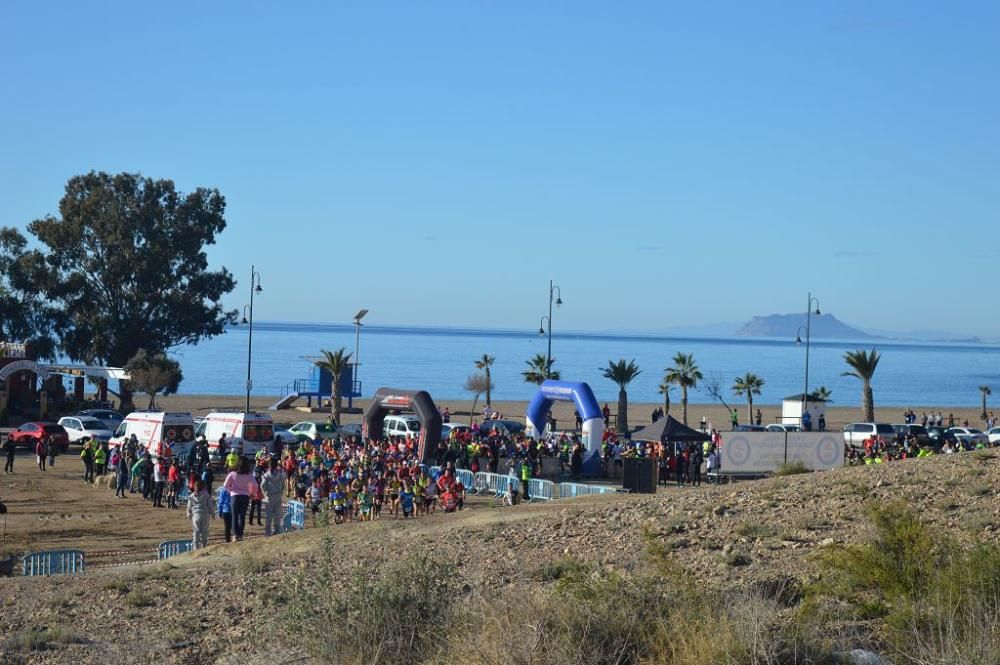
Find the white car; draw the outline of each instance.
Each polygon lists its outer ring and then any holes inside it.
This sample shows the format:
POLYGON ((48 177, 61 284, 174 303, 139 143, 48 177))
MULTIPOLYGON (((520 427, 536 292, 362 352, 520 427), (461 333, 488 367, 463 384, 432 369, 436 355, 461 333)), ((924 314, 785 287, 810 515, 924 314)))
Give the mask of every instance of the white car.
POLYGON ((1000 444, 1000 427, 994 427, 986 431, 990 444, 995 446, 1000 444))
POLYGON ((965 444, 974 446, 980 443, 988 444, 989 440, 988 436, 980 430, 975 428, 959 427, 951 427, 948 431, 955 435, 955 437, 965 444))
POLYGON ((66 430, 70 443, 78 442, 85 438, 105 442, 109 441, 113 435, 113 431, 109 429, 102 421, 92 417, 82 416, 61 417, 57 423, 66 430))
POLYGON ((304 421, 295 424, 289 428, 289 432, 295 436, 298 441, 313 441, 317 439, 330 439, 336 436, 338 431, 335 425, 331 423, 318 421, 304 421))
POLYGON ((765 431, 772 432, 797 432, 802 431, 800 425, 788 424, 770 424, 766 426, 765 431))
POLYGON ((343 424, 339 426, 338 433, 345 437, 350 436, 356 436, 360 437, 362 434, 362 425, 357 423, 351 423, 349 424, 343 424))
POLYGON ((124 418, 121 414, 116 411, 109 409, 91 409, 78 412, 75 417, 80 417, 93 418, 102 422, 106 428, 113 432, 117 430, 124 418))
POLYGON ((880 423, 854 423, 848 425, 843 429, 843 433, 845 444, 857 448, 863 447, 865 440, 870 439, 878 438, 886 442, 892 441, 896 436, 896 432, 892 425, 880 423))

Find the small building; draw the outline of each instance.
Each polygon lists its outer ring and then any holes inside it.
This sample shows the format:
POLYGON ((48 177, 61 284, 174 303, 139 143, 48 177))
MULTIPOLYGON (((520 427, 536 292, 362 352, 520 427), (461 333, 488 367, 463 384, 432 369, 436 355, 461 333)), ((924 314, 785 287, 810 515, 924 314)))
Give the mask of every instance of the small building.
POLYGON ((783 398, 782 405, 781 424, 790 425, 801 425, 804 405, 810 416, 812 429, 818 429, 818 424, 821 418, 825 421, 826 400, 810 395, 797 394, 783 398))

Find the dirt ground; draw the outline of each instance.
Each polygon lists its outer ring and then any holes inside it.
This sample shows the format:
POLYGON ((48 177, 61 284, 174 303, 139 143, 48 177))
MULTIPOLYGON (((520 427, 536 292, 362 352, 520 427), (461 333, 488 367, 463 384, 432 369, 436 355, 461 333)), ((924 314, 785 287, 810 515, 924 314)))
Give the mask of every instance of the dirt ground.
MULTIPOLYGON (((91 485, 82 481, 83 465, 79 457, 80 447, 72 444, 67 452, 57 457, 55 467, 43 472, 36 467, 34 455, 23 449, 18 449, 14 473, 0 476, 0 498, 8 507, 6 518, 6 549, 15 553, 51 549, 81 549, 88 554, 112 550, 148 548, 148 558, 155 558, 156 545, 163 540, 191 538, 190 524, 183 506, 177 509, 155 508, 138 494, 127 494, 125 499, 117 498, 106 483, 91 485)), ((262 532, 262 527, 250 527, 250 533, 262 532)), ((213 532, 222 525, 213 523, 213 532)))

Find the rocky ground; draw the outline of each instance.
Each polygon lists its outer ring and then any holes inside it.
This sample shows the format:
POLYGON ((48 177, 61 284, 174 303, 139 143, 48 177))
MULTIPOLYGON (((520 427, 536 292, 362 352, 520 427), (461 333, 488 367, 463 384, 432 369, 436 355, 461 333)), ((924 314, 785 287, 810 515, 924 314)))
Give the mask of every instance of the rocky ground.
POLYGON ((255 630, 254 616, 262 611, 261 597, 288 585, 292 575, 315 560, 325 535, 332 536, 332 557, 341 562, 345 579, 357 565, 376 569, 417 549, 457 567, 456 588, 491 589, 538 582, 538 569, 569 554, 625 570, 643 564, 643 553, 651 544, 665 548, 690 575, 707 585, 732 588, 791 578, 807 582, 816 574, 812 554, 831 544, 856 542, 867 534, 861 506, 867 501, 904 500, 917 508, 923 517, 964 543, 1000 539, 1000 504, 996 492, 1000 466, 1000 454, 988 451, 720 486, 705 486, 662 494, 589 497, 503 509, 484 499, 461 514, 436 516, 406 523, 393 520, 306 530, 300 533, 219 546, 157 564, 95 570, 79 577, 0 579, 0 633, 4 637, 0 661, 15 663, 132 663, 155 657, 159 663, 238 663, 252 651, 247 645, 255 630))

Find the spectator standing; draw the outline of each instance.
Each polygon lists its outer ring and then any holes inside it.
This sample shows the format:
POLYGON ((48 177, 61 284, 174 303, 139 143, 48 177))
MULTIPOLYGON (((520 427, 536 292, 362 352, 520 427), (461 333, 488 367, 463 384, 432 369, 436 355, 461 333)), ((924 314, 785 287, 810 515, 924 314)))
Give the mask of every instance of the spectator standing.
POLYGON ((241 457, 238 462, 236 470, 229 473, 222 486, 230 493, 233 527, 233 532, 237 541, 242 541, 245 529, 246 515, 252 495, 258 492, 259 488, 251 473, 250 464, 247 459, 241 457))
POLYGON ((161 456, 152 464, 153 500, 153 507, 163 507, 162 501, 167 482, 167 473, 164 467, 164 460, 161 456))
POLYGON ((14 463, 16 448, 12 435, 8 434, 8 435, 2 449, 6 452, 6 461, 4 469, 5 473, 14 473, 14 463))
POLYGON ((41 437, 35 447, 38 468, 42 471, 46 471, 47 444, 47 440, 41 437))
POLYGON ((83 478, 84 482, 91 483, 94 479, 94 452, 92 448, 92 444, 90 440, 84 441, 80 456, 85 468, 85 472, 83 478))
POLYGON ((116 483, 116 497, 125 498, 125 492, 126 488, 129 484, 130 468, 129 461, 124 452, 119 449, 117 457, 116 474, 117 474, 116 483))
POLYGON ((199 479, 195 483, 195 490, 189 495, 187 506, 187 515, 192 521, 192 549, 200 549, 208 546, 209 522, 213 515, 211 495, 206 491, 204 482, 199 479))
POLYGON ((217 502, 217 509, 219 517, 223 520, 224 528, 224 539, 226 543, 231 542, 232 538, 232 523, 231 496, 224 487, 219 490, 217 502))
POLYGON ((286 482, 285 474, 278 463, 277 459, 272 457, 269 463, 269 470, 263 475, 260 486, 263 493, 264 530, 265 536, 276 535, 282 533, 282 517, 281 513, 282 501, 282 495, 284 491, 286 482))
POLYGON ((58 453, 58 447, 53 439, 49 437, 46 443, 46 449, 48 453, 48 468, 54 468, 55 460, 58 453))

